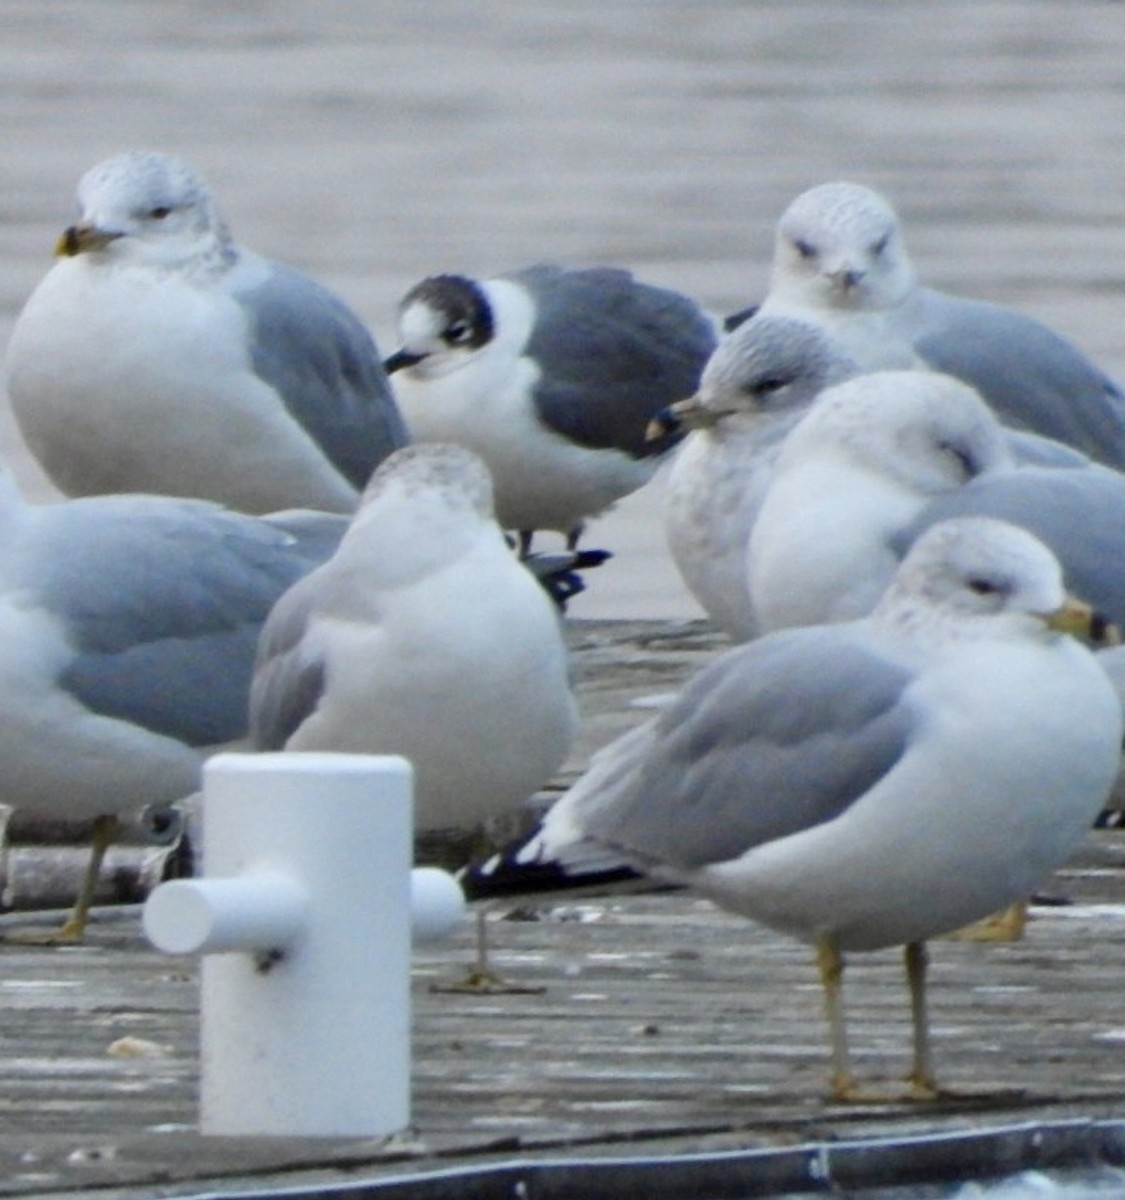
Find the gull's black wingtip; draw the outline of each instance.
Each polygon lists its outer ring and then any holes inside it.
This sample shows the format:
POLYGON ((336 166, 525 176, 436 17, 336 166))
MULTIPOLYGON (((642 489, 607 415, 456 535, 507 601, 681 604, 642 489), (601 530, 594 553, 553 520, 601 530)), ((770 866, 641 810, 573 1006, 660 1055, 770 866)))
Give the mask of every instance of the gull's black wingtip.
POLYGON ((725 333, 731 333, 756 315, 760 306, 753 305, 729 315, 723 319, 722 326, 725 333))
POLYGON ((518 856, 528 843, 523 840, 480 862, 469 864, 456 876, 467 901, 524 898, 582 890, 613 890, 627 884, 644 880, 644 876, 622 863, 590 870, 574 870, 557 861, 520 862, 518 856))
POLYGON ((596 569, 613 556, 611 552, 599 549, 530 553, 522 560, 560 610, 565 612, 568 601, 583 592, 587 586, 581 571, 596 569))

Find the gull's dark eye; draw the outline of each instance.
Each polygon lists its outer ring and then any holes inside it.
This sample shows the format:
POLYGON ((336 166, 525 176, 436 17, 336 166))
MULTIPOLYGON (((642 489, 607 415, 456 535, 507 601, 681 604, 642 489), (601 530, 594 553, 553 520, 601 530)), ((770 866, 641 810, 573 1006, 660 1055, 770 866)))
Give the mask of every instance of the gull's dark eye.
POLYGON ((971 454, 962 447, 950 442, 943 442, 940 448, 953 457, 957 462, 966 480, 974 478, 980 473, 980 469, 971 454))
POLYGON ((968 589, 978 595, 990 595, 999 592, 999 587, 992 581, 985 578, 976 577, 968 579, 967 583, 968 589))
POLYGON ((870 246, 870 254, 874 257, 880 256, 886 249, 890 240, 890 234, 888 233, 880 238, 870 246))
POLYGON ((809 242, 803 239, 798 238, 793 240, 793 245, 803 259, 813 259, 816 255, 816 248, 809 242))
POLYGON ((471 333, 470 325, 464 321, 459 321, 448 326, 442 333, 443 340, 450 345, 461 344, 469 340, 471 333))
POLYGON ((149 211, 149 217, 158 220, 162 220, 166 218, 171 214, 172 210, 171 206, 156 206, 149 211))
POLYGON ((762 397, 767 396, 780 390, 786 386, 788 381, 780 377, 768 377, 752 381, 745 389, 748 395, 762 397))

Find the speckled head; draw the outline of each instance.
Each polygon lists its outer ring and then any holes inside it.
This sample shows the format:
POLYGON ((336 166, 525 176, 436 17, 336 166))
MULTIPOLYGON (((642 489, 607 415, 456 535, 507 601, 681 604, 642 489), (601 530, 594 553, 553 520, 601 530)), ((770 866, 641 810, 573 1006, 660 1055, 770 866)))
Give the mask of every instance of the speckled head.
POLYGON ((822 330, 807 322, 783 316, 763 314, 746 322, 724 337, 703 370, 699 392, 702 403, 718 411, 762 411, 806 407, 821 391, 859 373, 858 364, 822 330))
POLYGON ((64 232, 57 247, 58 253, 72 256, 93 250, 101 250, 124 240, 158 249, 164 245, 177 254, 187 249, 233 255, 231 239, 204 178, 177 157, 150 151, 125 152, 95 165, 84 174, 77 187, 80 220, 64 232))
POLYGON ((789 205, 778 222, 771 289, 785 295, 795 288, 814 286, 834 304, 844 307, 886 307, 901 300, 915 281, 896 212, 886 199, 868 187, 850 182, 831 182, 806 190, 789 205))
POLYGON ((988 617, 1006 613, 1023 615, 1049 624, 1066 603, 1061 567, 1052 552, 1030 532, 1004 521, 985 517, 963 517, 940 522, 921 535, 904 559, 882 607, 892 610, 911 596, 964 617, 969 616, 988 617))
POLYGON ((799 232, 812 223, 825 235, 844 240, 862 242, 884 238, 898 226, 898 218, 891 204, 879 193, 863 185, 851 182, 837 181, 815 186, 800 194, 783 213, 779 225, 784 232, 799 232))
POLYGON ((458 445, 434 442, 413 444, 396 451, 387 458, 374 473, 363 494, 361 507, 366 509, 394 487, 410 493, 427 491, 436 493, 451 507, 472 509, 483 517, 492 518, 494 511, 492 478, 483 461, 474 452, 458 445))

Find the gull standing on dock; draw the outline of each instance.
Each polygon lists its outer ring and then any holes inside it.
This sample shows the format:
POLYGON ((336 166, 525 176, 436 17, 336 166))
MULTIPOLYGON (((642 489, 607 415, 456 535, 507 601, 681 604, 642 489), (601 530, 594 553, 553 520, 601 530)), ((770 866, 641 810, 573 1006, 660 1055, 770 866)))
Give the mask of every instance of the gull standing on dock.
POLYGON ((759 316, 724 336, 704 369, 697 393, 659 412, 650 424, 655 437, 685 431, 686 435, 669 470, 665 509, 665 529, 670 552, 683 580, 713 622, 735 641, 746 640, 760 632, 750 603, 745 570, 747 544, 784 438, 824 388, 858 373, 858 365, 815 325, 785 317, 759 316))
POLYGON ((1123 728, 1119 698, 1091 652, 1067 632, 1097 633, 1105 627, 1088 608, 1066 598, 1057 560, 1033 535, 1001 521, 967 518, 936 525, 918 540, 872 615, 854 622, 781 631, 734 648, 700 672, 659 715, 596 753, 586 774, 550 809, 539 831, 511 857, 516 869, 610 856, 668 883, 690 886, 725 908, 814 946, 831 1033, 833 1097, 844 1102, 868 1098, 851 1073, 841 988, 845 954, 904 945, 913 1023, 912 1096, 923 1100, 941 1096, 931 1060, 925 993, 927 940, 966 925, 1032 893, 1084 838, 1117 774, 1123 728))
MULTIPOLYGON (((491 840, 490 822, 510 815, 548 781, 565 758, 579 727, 559 615, 547 594, 511 549, 495 520, 489 471, 474 453, 457 445, 421 443, 394 453, 375 473, 335 556, 282 597, 263 630, 251 697, 251 736, 256 748, 402 755, 413 764, 415 842, 491 840)), ((478 965, 462 986, 469 990, 517 990, 497 978, 488 967, 484 912, 478 909, 478 965)))
POLYGON ((972 388, 950 376, 924 371, 888 371, 859 376, 825 391, 786 439, 774 465, 773 478, 750 537, 746 562, 747 584, 756 617, 764 630, 850 619, 868 613, 880 597, 904 554, 923 529, 952 516, 987 516, 1026 527, 1049 546, 1062 565, 1067 583, 1116 622, 1125 620, 1125 475, 1099 464, 1056 467, 1018 461, 1006 431, 972 388))

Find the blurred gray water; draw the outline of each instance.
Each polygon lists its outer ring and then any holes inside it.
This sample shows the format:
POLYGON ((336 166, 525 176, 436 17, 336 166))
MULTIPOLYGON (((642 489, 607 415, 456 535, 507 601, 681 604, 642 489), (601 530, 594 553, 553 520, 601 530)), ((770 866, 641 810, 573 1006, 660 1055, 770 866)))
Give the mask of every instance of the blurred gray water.
MULTIPOLYGON (((485 274, 538 260, 620 264, 726 312, 756 298, 765 286, 774 222, 789 200, 805 187, 834 178, 854 178, 886 190, 902 214, 912 255, 926 282, 1020 306, 1064 332, 1120 377, 1125 377, 1122 288, 1125 176, 1125 7, 1108 0, 930 0, 926 2, 569 0, 564 4, 425 0, 4 0, 0 58, 4 159, 0 340, 49 262, 53 240, 72 214, 74 184, 88 165, 123 148, 152 147, 182 154, 208 174, 237 237, 259 251, 303 267, 347 297, 390 349, 396 300, 419 277, 440 269, 485 274)), ((697 615, 664 551, 658 485, 593 525, 587 541, 616 551, 573 610, 579 616, 666 617, 697 615)), ((0 445, 30 495, 52 495, 3 412, 0 445)))

